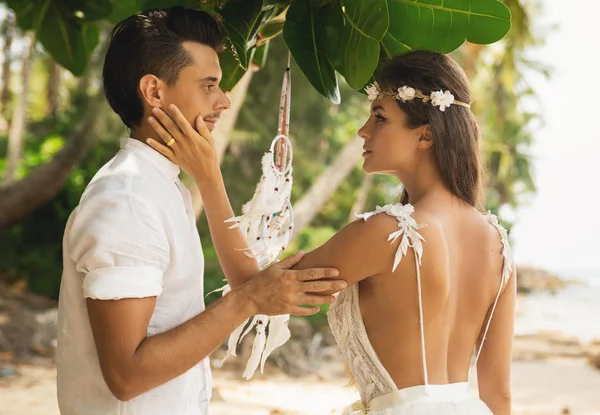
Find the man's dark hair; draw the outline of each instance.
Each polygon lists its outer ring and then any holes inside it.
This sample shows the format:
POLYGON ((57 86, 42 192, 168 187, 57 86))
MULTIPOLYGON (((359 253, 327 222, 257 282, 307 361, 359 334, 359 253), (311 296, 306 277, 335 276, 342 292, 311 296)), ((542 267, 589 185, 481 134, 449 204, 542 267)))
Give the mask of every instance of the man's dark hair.
POLYGON ((143 107, 141 98, 138 92, 138 85, 141 78, 148 74, 152 74, 163 80, 169 85, 173 85, 177 80, 181 70, 192 63, 192 57, 181 44, 185 41, 197 42, 209 46, 219 53, 223 48, 223 35, 216 20, 207 12, 179 7, 172 7, 167 9, 151 9, 144 12, 127 18, 116 25, 112 31, 103 69, 104 92, 111 107, 120 117, 127 127, 132 128, 140 124, 143 116, 143 107))

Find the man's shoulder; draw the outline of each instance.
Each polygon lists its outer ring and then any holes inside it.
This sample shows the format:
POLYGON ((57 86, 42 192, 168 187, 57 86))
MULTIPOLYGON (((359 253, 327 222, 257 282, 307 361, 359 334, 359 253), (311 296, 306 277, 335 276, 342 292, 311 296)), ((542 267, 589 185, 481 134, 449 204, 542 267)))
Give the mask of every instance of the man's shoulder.
POLYGON ((146 170, 144 164, 139 162, 136 158, 126 152, 120 151, 100 169, 86 187, 82 195, 80 202, 80 206, 91 201, 100 200, 107 198, 132 198, 140 200, 144 202, 150 203, 156 199, 157 190, 156 185, 146 170))

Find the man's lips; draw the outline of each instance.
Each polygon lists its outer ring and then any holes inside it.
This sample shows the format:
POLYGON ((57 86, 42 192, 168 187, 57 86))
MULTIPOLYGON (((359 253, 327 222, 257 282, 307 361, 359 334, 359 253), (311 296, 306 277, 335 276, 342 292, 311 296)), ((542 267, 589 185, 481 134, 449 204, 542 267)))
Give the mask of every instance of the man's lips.
POLYGON ((207 118, 203 120, 207 126, 210 130, 214 129, 216 126, 216 122, 217 124, 218 119, 211 118, 207 118))

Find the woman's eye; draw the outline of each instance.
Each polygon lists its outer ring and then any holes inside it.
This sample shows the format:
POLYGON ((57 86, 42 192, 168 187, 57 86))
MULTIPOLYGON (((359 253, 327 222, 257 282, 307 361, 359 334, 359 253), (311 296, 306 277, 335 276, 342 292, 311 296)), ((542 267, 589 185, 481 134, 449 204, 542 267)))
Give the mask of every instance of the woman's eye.
POLYGON ((378 114, 375 115, 376 121, 378 123, 382 122, 386 120, 386 118, 378 114))

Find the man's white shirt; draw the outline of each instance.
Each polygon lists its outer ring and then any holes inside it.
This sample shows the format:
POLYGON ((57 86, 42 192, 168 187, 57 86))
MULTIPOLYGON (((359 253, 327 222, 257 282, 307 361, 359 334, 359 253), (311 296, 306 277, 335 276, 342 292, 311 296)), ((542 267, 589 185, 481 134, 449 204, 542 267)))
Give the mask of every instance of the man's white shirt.
POLYGON ((127 402, 118 401, 109 390, 102 376, 86 307, 86 298, 110 300, 156 296, 156 306, 148 326, 148 336, 164 332, 185 322, 205 309, 203 294, 204 258, 194 216, 190 194, 178 178, 180 168, 145 144, 127 137, 116 156, 99 170, 84 192, 79 204, 68 220, 63 241, 63 258, 64 264, 59 301, 58 344, 56 358, 59 407, 62 415, 84 414, 89 415, 193 415, 206 414, 211 394, 211 376, 208 358, 178 377, 127 402))

